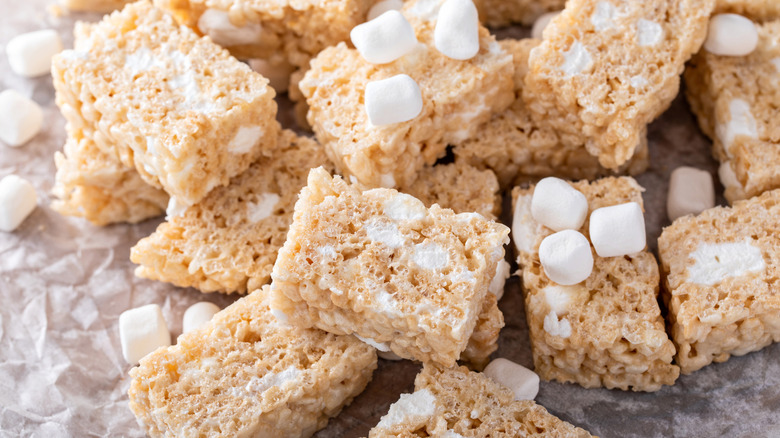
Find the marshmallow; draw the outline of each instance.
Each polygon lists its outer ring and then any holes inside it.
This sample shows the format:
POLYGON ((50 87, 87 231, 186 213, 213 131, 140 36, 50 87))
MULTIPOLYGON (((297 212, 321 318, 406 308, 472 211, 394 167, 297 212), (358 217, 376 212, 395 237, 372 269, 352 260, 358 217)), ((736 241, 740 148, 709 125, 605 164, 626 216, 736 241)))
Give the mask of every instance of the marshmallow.
POLYGON ((398 10, 389 10, 375 19, 354 27, 350 33, 351 40, 358 51, 368 63, 383 64, 391 62, 408 53, 416 47, 418 42, 412 26, 398 10))
POLYGON ((478 12, 472 0, 446 0, 441 6, 434 32, 434 44, 437 50, 449 58, 460 60, 469 60, 478 53, 480 48, 478 12))
POLYGON ((596 251, 600 257, 614 257, 638 253, 644 249, 646 245, 645 222, 641 206, 636 201, 597 209, 590 216, 589 232, 591 240, 596 251))
POLYGON ((580 192, 563 180, 553 177, 547 177, 538 182, 534 190, 531 207, 532 215, 535 221, 556 231, 568 229, 578 230, 586 219, 588 211, 588 203, 586 197, 580 192))
POLYGON ((214 315, 220 311, 220 308, 216 305, 210 302, 199 302, 189 307, 185 312, 183 318, 183 333, 187 333, 197 329, 211 320, 214 315))
POLYGON ((160 347, 171 346, 170 334, 159 306, 155 304, 151 304, 122 312, 119 318, 119 330, 123 356, 129 364, 136 364, 145 356, 160 347))
POLYGON ((403 6, 403 0, 382 0, 373 5, 369 10, 367 17, 367 21, 372 20, 380 16, 386 12, 392 10, 400 10, 403 6))
POLYGON ((490 293, 494 294, 499 301, 504 294, 504 290, 506 279, 508 279, 510 275, 510 265, 506 261, 502 259, 497 265, 495 274, 488 287, 490 293))
POLYGON ((259 23, 251 23, 240 27, 236 26, 230 21, 229 14, 225 11, 214 9, 206 9, 200 17, 197 24, 198 29, 204 34, 209 36, 215 43, 226 47, 259 43, 261 41, 263 29, 259 23))
POLYGON ((0 180, 0 231, 10 232, 16 229, 30 214, 37 207, 37 195, 33 186, 26 180, 15 175, 9 175, 0 180))
POLYGON ((391 361, 399 361, 404 359, 391 351, 387 352, 379 351, 377 351, 377 354, 380 358, 391 361))
POLYGON ((11 69, 17 74, 26 77, 34 77, 44 75, 50 73, 52 57, 63 50, 63 46, 58 33, 54 30, 50 29, 46 29, 18 35, 9 41, 6 47, 6 51, 11 69))
POLYGON ((713 180, 709 172, 690 167, 679 167, 671 173, 669 190, 667 200, 667 213, 671 222, 679 217, 691 214, 697 214, 707 209, 714 207, 715 203, 715 196, 713 180))
POLYGON ((552 12, 546 13, 537 18, 533 25, 531 32, 531 37, 535 39, 543 39, 543 33, 546 28, 552 20, 560 14, 560 10, 556 12, 552 12))
POLYGON ((744 188, 738 179, 735 172, 732 167, 730 161, 725 161, 718 167, 718 175, 722 185, 726 188, 736 188, 740 190, 744 188))
POLYGON ((32 138, 40 131, 43 120, 43 112, 38 104, 22 95, 14 90, 7 89, 0 94, 0 139, 8 145, 14 147, 19 146, 27 142, 32 138))
POLYGON ((540 261, 546 275, 553 281, 561 285, 572 285, 582 282, 590 276, 593 268, 593 258, 588 240, 585 236, 575 230, 564 230, 546 237, 541 243, 539 249, 540 261))
POLYGON ((262 59, 253 59, 249 61, 250 67, 256 72, 268 79, 271 87, 278 93, 283 93, 288 91, 291 76, 295 69, 291 64, 283 60, 279 62, 273 62, 262 59))
POLYGON ((511 389, 514 394, 514 400, 533 400, 539 392, 540 377, 532 371, 522 366, 504 358, 499 358, 490 362, 484 370, 483 373, 497 383, 511 389))
POLYGON ((390 78, 367 83, 365 93, 365 106, 370 122, 376 126, 386 125, 408 121, 413 119, 419 115, 423 108, 422 96, 419 86, 412 78, 404 74, 400 74, 390 78))
POLYGON ((758 32, 754 23, 749 19, 737 14, 717 14, 710 18, 708 34, 703 46, 708 51, 716 55, 727 56, 745 56, 750 54, 756 49, 758 42, 758 32))

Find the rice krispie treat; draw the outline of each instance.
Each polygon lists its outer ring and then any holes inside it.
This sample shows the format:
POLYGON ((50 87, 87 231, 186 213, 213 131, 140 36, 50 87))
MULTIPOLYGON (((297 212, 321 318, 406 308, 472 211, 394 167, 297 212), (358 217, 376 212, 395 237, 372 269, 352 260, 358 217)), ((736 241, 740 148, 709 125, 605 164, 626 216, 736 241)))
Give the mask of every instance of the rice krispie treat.
POLYGON ((491 281, 504 254, 503 246, 508 240, 508 228, 470 213, 458 214, 434 204, 429 210, 417 198, 388 189, 361 190, 319 168, 312 170, 296 204, 293 223, 272 272, 273 310, 301 327, 315 327, 338 334, 355 334, 376 344, 383 344, 400 357, 452 366, 466 347, 479 317, 491 281))
MULTIPOLYGON (((667 336, 657 299, 660 280, 658 266, 654 257, 646 248, 634 254, 614 257, 600 257, 593 249, 593 270, 583 282, 565 286, 552 281, 541 265, 539 252, 541 242, 554 231, 536 222, 530 206, 535 188, 525 189, 515 188, 512 193, 514 202, 513 239, 519 254, 518 263, 522 269, 523 287, 535 371, 542 379, 577 383, 585 387, 602 387, 639 391, 654 391, 674 383, 679 374, 679 368, 671 363, 675 352, 674 346, 667 336)), ((578 231, 590 238, 588 216, 597 209, 633 202, 642 205, 642 187, 630 177, 611 177, 592 182, 582 181, 569 184, 587 199, 587 215, 578 231)))
POLYGON ((657 0, 637 2, 613 2, 609 0, 571 0, 563 12, 552 21, 545 31, 544 42, 532 51, 529 59, 530 69, 523 94, 529 109, 538 123, 544 123, 559 131, 564 142, 570 144, 585 144, 591 154, 598 157, 601 165, 615 170, 631 158, 639 143, 644 127, 667 108, 678 92, 680 75, 687 60, 697 51, 706 37, 708 20, 715 0, 657 0))
POLYGON ((537 18, 545 13, 561 10, 565 7, 565 0, 475 0, 474 2, 479 10, 480 14, 480 19, 486 26, 493 27, 501 27, 516 23, 520 23, 527 26, 532 25, 537 18))
POLYGON ((511 390, 495 382, 484 374, 469 371, 464 367, 445 369, 426 364, 415 380, 415 392, 411 394, 402 394, 397 402, 390 406, 389 411, 369 433, 369 438, 401 437, 408 438, 422 436, 450 438, 501 438, 534 436, 545 437, 591 437, 588 432, 552 415, 543 407, 530 400, 515 400, 511 390))
MULTIPOLYGON (((456 162, 464 162, 481 169, 491 169, 496 173, 502 188, 508 188, 534 178, 556 176, 568 179, 593 179, 613 173, 600 165, 597 158, 588 153, 584 144, 568 144, 563 141, 558 131, 544 124, 536 123, 522 98, 524 80, 528 70, 528 57, 531 50, 540 44, 542 40, 532 39, 515 40, 505 39, 498 43, 513 56, 515 67, 514 83, 516 99, 508 109, 493 116, 491 120, 480 127, 475 137, 455 146, 456 162)), ((624 172, 634 175, 644 172, 648 165, 648 157, 646 129, 642 128, 638 146, 631 159, 619 168, 618 172, 624 172)))
POLYGON ((57 169, 54 186, 51 191, 55 197, 51 205, 52 209, 64 215, 82 217, 99 226, 122 222, 135 223, 160 215, 164 212, 169 200, 168 195, 163 191, 147 184, 134 169, 123 165, 115 158, 99 149, 91 139, 91 135, 85 135, 82 131, 69 129, 67 141, 62 152, 55 153, 55 162, 57 169))
POLYGON ((153 437, 215 436, 309 437, 322 427, 367 386, 377 365, 375 350, 351 336, 339 336, 316 330, 298 328, 281 323, 270 313, 268 285, 216 314, 210 322, 198 329, 180 336, 176 345, 158 349, 140 360, 140 365, 130 371, 132 381, 129 389, 130 407, 148 434, 153 437))
POLYGON ((94 12, 107 13, 121 8, 127 4, 132 2, 134 0, 60 0, 60 2, 63 6, 72 11, 87 12, 94 12))
POLYGON ((758 21, 767 21, 780 19, 780 3, 776 0, 716 0, 716 4, 715 13, 734 13, 742 15, 758 21))
POLYGON ((283 130, 279 136, 277 149, 269 156, 264 156, 254 163, 242 174, 232 179, 230 185, 216 189, 200 202, 188 208, 180 215, 162 223, 152 235, 141 240, 131 251, 131 260, 140 265, 136 270, 136 276, 169 282, 181 287, 195 287, 203 292, 246 293, 270 282, 271 271, 278 251, 284 243, 292 217, 295 202, 311 168, 322 166, 332 169, 321 146, 311 139, 299 137, 291 131, 283 130))
POLYGON ((419 0, 405 3, 403 12, 413 27, 419 42, 410 52, 394 61, 382 64, 370 64, 359 52, 343 43, 325 50, 312 60, 311 67, 299 84, 309 106, 308 120, 319 140, 326 148, 331 159, 344 176, 354 176, 362 183, 371 187, 403 187, 411 184, 425 165, 433 165, 436 160, 444 155, 447 145, 460 143, 475 134, 479 125, 489 119, 492 113, 504 110, 513 100, 512 57, 502 49, 485 28, 478 27, 478 52, 473 58, 466 60, 453 59, 441 53, 434 45, 434 30, 438 1, 419 0), (398 78, 402 74, 418 86, 422 104, 418 115, 407 121, 385 124, 371 123, 366 104, 367 85, 398 78))
POLYGON ((780 232, 777 227, 780 214, 780 188, 748 200, 736 202, 733 207, 717 207, 706 211, 697 216, 684 216, 663 230, 658 242, 665 289, 662 295, 667 306, 672 338, 678 349, 676 359, 683 373, 690 373, 713 362, 723 362, 733 355, 741 355, 758 350, 780 339, 780 291, 777 281, 780 272, 780 232))
POLYGON ((697 114, 700 127, 714 142, 713 148, 715 157, 722 163, 723 171, 737 176, 731 179, 724 178, 725 196, 730 202, 755 196, 765 191, 780 187, 780 114, 777 109, 780 98, 780 84, 777 80, 780 70, 780 20, 757 26, 759 38, 757 48, 747 56, 718 56, 703 49, 693 58, 685 72, 686 95, 693 111, 697 114))
POLYGON ((200 38, 187 28, 176 25, 172 18, 145 1, 140 1, 112 14, 96 24, 79 23, 75 31, 75 48, 61 53, 53 61, 53 77, 59 105, 65 118, 74 128, 94 131, 93 140, 102 151, 113 156, 126 166, 135 168, 146 182, 171 194, 173 205, 193 205, 215 187, 228 184, 230 178, 242 172, 262 154, 274 149, 279 128, 276 118, 275 92, 267 85, 267 80, 205 38, 200 38))

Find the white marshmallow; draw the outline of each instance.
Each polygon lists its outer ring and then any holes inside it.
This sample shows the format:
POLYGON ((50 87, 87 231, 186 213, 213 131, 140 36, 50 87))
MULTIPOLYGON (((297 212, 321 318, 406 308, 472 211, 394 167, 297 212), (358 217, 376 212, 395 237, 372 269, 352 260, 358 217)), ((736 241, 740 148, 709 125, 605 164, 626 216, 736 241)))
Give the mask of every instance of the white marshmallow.
POLYGON ((385 352, 381 351, 377 351, 377 354, 380 358, 391 361, 399 361, 404 359, 391 351, 385 352))
POLYGON ((696 262, 687 269, 687 281, 701 285, 711 286, 719 283, 724 280, 762 272, 767 268, 760 248, 753 245, 750 239, 739 242, 717 243, 700 243, 689 256, 696 262))
POLYGON ((410 77, 404 74, 400 74, 390 78, 367 83, 365 93, 365 106, 370 121, 373 125, 378 126, 400 123, 411 120, 418 116, 422 110, 423 104, 421 91, 417 83, 410 77))
POLYGON ((561 337, 565 339, 570 337, 572 334, 572 329, 570 321, 564 317, 559 320, 555 312, 551 311, 544 317, 543 326, 544 331, 553 336, 561 337))
POLYGON ((659 23, 641 18, 637 23, 638 32, 637 33, 638 43, 640 47, 654 46, 663 41, 665 34, 663 27, 659 23))
POLYGON ((262 37, 262 26, 258 23, 251 23, 240 27, 236 26, 230 21, 229 14, 225 11, 214 9, 206 9, 199 19, 197 25, 198 29, 204 34, 209 36, 213 42, 226 47, 259 43, 262 37))
POLYGON ((295 69, 292 65, 285 61, 283 62, 269 62, 268 60, 260 59, 253 59, 249 61, 250 67, 256 72, 268 79, 271 87, 278 93, 282 93, 287 92, 289 88, 290 78, 295 69))
POLYGON ((123 312, 119 318, 119 328, 122 351, 125 360, 130 364, 136 364, 145 356, 158 348, 171 345, 171 337, 160 307, 154 303, 123 312))
POLYGON ((593 266, 593 258, 589 242, 585 236, 575 230, 564 230, 546 237, 541 243, 539 249, 540 261, 546 275, 553 281, 562 285, 572 285, 582 282, 590 276, 593 266))
POLYGON ((0 93, 0 140, 12 147, 17 147, 27 142, 35 136, 41 129, 43 121, 43 112, 38 104, 22 95, 14 90, 9 89, 0 93))
POLYGON ((398 10, 389 10, 375 19, 354 27, 350 33, 351 40, 358 51, 369 63, 378 64, 383 64, 391 62, 408 53, 415 48, 418 42, 412 26, 398 10))
POLYGON ((708 51, 716 55, 727 56, 745 56, 750 54, 756 49, 758 42, 758 32, 754 23, 749 19, 740 15, 734 14, 717 14, 710 18, 708 34, 703 46, 708 51))
POLYGON ((185 312, 183 318, 183 333, 187 333, 197 329, 211 320, 214 315, 220 311, 220 308, 216 305, 210 302, 199 302, 189 307, 185 312))
POLYGON ((256 223, 269 217, 274 213, 275 208, 280 200, 280 196, 274 193, 265 193, 265 192, 256 196, 257 202, 247 202, 247 217, 251 223, 256 223))
POLYGON ((440 270, 446 267, 449 262, 449 254, 446 249, 433 242, 427 242, 425 243, 414 245, 414 251, 411 257, 420 268, 431 270, 440 270))
POLYGON ((514 394, 514 400, 533 400, 539 392, 540 377, 532 371, 518 364, 503 358, 499 358, 490 362, 484 370, 483 373, 496 382, 512 390, 514 394))
POLYGON ((17 74, 26 77, 34 77, 44 75, 51 72, 51 58, 63 50, 63 46, 59 34, 54 30, 50 29, 46 29, 19 35, 10 40, 6 47, 6 51, 11 69, 17 74))
POLYGON ((735 172, 732 167, 730 161, 724 161, 719 167, 718 171, 718 175, 722 185, 726 188, 736 188, 740 190, 744 188, 738 179, 735 172))
POLYGON ((563 53, 564 58, 564 62, 558 69, 563 72, 566 78, 585 72, 588 69, 592 67, 593 61, 591 56, 583 44, 576 40, 571 46, 569 50, 563 53))
POLYGON ((669 192, 667 198, 667 213, 671 222, 679 217, 691 214, 697 214, 707 209, 714 207, 715 203, 715 196, 713 180, 709 172, 691 167, 678 167, 672 172, 670 180, 669 192))
POLYGON ((502 259, 497 265, 495 274, 489 285, 489 292, 494 294, 499 301, 504 294, 504 290, 506 279, 508 279, 510 275, 510 265, 506 261, 502 259))
POLYGON ((602 257, 612 257, 633 254, 643 250, 646 245, 646 237, 644 216, 640 205, 635 202, 621 204, 597 209, 590 216, 589 232, 592 243, 598 255, 602 257))
POLYGON ((410 195, 402 193, 397 193, 383 205, 383 213, 392 219, 400 221, 415 220, 421 220, 428 216, 428 211, 424 204, 418 199, 410 195))
POLYGON ((0 182, 0 231, 9 232, 14 230, 30 215, 37 205, 37 195, 33 186, 26 180, 14 174, 4 177, 0 182))
POLYGON ((546 28, 551 21, 560 14, 560 10, 556 12, 552 12, 546 13, 537 18, 533 25, 531 32, 531 37, 537 39, 543 39, 543 33, 546 28))
POLYGON ((400 11, 403 6, 403 0, 382 0, 373 5, 369 10, 367 17, 367 21, 372 20, 380 16, 386 12, 391 10, 395 10, 400 11))
POLYGON ((531 208, 532 214, 535 221, 556 231, 567 229, 579 229, 585 221, 588 211, 588 203, 585 196, 562 179, 551 177, 547 177, 538 182, 534 190, 531 208))
POLYGON ((446 0, 442 5, 439 11, 438 18, 434 31, 434 44, 437 50, 449 58, 460 60, 467 60, 477 55, 480 48, 478 11, 472 0, 446 0))

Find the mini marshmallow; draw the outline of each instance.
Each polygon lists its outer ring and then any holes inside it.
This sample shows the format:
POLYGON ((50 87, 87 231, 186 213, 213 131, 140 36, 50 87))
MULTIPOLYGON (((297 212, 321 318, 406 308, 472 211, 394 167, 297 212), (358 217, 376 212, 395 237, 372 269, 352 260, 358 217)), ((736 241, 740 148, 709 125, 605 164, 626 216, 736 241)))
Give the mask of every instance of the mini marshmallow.
POLYGON ((537 18, 533 25, 531 32, 531 37, 535 39, 543 39, 543 33, 546 28, 552 20, 560 14, 560 10, 556 12, 552 12, 546 13, 537 18))
POLYGON ((441 6, 434 32, 434 44, 437 50, 449 58, 460 60, 469 60, 478 53, 480 48, 478 11, 472 0, 446 0, 441 6))
POLYGON ((0 230, 6 232, 10 232, 14 230, 30 215, 37 205, 37 195, 33 186, 26 180, 16 175, 9 175, 0 180, 0 230))
POLYGON ((571 285, 579 283, 588 278, 592 271, 594 262, 589 242, 586 237, 577 231, 571 230, 564 230, 546 237, 541 243, 539 249, 540 261, 546 275, 553 281, 561 285, 571 285))
POLYGON ((253 59, 249 61, 250 67, 256 72, 268 79, 271 87, 278 93, 283 93, 288 91, 291 76, 295 69, 292 65, 285 61, 276 62, 272 62, 262 59, 253 59))
POLYGON ((539 389, 540 379, 538 375, 532 371, 518 364, 503 358, 497 358, 489 363, 483 372, 487 376, 497 383, 511 389, 514 394, 514 400, 533 400, 537 396, 539 389))
POLYGON ((126 311, 119 316, 119 323, 120 339, 124 358, 130 364, 136 364, 145 356, 158 348, 171 345, 171 337, 160 307, 154 303, 126 311))
POLYGON ((532 215, 535 221, 556 231, 568 229, 578 230, 586 219, 588 211, 588 203, 585 196, 562 179, 551 177, 547 177, 538 182, 534 190, 531 207, 532 215))
POLYGON ((678 167, 671 174, 669 190, 667 200, 667 213, 671 222, 679 217, 691 214, 697 214, 707 209, 714 207, 715 203, 715 196, 713 180, 709 172, 690 167, 678 167))
POLYGON ((12 147, 18 147, 32 139, 41 130, 43 119, 43 112, 38 104, 24 96, 14 90, 9 89, 0 93, 0 140, 12 147))
POLYGON ((226 47, 260 43, 263 32, 262 26, 258 23, 252 23, 239 27, 234 25, 230 20, 228 12, 216 9, 206 9, 199 18, 197 25, 198 29, 204 34, 209 36, 215 43, 226 47))
POLYGON ((416 47, 418 42, 413 27, 398 10, 389 10, 375 19, 354 27, 350 33, 351 40, 358 51, 368 63, 383 64, 391 62, 408 53, 416 47))
POLYGON ((189 307, 185 312, 183 318, 183 333, 187 333, 195 330, 202 326, 211 320, 214 315, 220 311, 220 308, 216 305, 210 302, 199 302, 189 307))
POLYGON ((63 50, 63 46, 59 34, 54 30, 50 29, 46 29, 19 35, 10 40, 5 48, 11 69, 17 74, 26 77, 34 77, 44 75, 50 73, 52 57, 63 50))
POLYGON ((370 122, 376 126, 386 125, 408 121, 413 119, 419 115, 423 106, 422 96, 419 86, 409 75, 400 74, 390 78, 367 83, 365 93, 365 105, 370 122))
POLYGON ((510 275, 510 265, 503 259, 498 262, 496 269, 496 272, 488 287, 490 293, 494 294, 499 301, 503 297, 506 279, 508 279, 510 275))
POLYGON ((646 245, 645 221, 641 206, 636 201, 597 209, 590 216, 589 232, 591 240, 596 251, 600 257, 614 257, 638 253, 644 249, 646 245))
POLYGON ((737 14, 717 14, 710 18, 708 34, 703 46, 708 51, 716 55, 727 56, 745 56, 750 54, 756 49, 758 42, 758 32, 754 23, 749 19, 737 14))
POLYGON ((369 10, 367 17, 367 21, 372 20, 380 16, 386 12, 391 10, 395 10, 400 11, 403 6, 403 0, 382 0, 373 5, 369 10))

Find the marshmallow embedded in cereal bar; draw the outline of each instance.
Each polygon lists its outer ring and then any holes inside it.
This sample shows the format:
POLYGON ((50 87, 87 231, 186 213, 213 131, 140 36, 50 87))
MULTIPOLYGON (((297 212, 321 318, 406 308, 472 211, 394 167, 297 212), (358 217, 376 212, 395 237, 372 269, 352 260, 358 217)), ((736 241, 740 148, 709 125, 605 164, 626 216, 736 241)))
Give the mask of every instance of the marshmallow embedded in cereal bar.
POLYGON ((300 194, 286 243, 280 251, 272 273, 273 310, 301 327, 315 327, 338 334, 355 334, 387 347, 401 357, 453 366, 467 345, 480 316, 490 283, 503 256, 509 230, 504 226, 470 213, 458 214, 434 204, 429 210, 415 197, 389 189, 360 190, 318 168, 310 172, 307 185, 300 194))
POLYGON ((267 85, 268 81, 206 38, 200 38, 187 28, 176 25, 171 17, 154 7, 147 1, 139 1, 107 16, 98 24, 79 23, 75 31, 75 48, 61 53, 53 60, 53 75, 58 104, 72 128, 93 131, 92 139, 101 150, 115 157, 125 166, 134 167, 148 184, 165 190, 177 205, 192 205, 204 197, 212 188, 228 184, 230 178, 242 172, 262 154, 274 149, 279 128, 276 118, 275 92, 267 85))
POLYGON ((211 321, 198 329, 180 336, 176 345, 159 349, 141 359, 139 366, 130 370, 131 381, 129 391, 130 407, 147 433, 153 437, 210 436, 248 436, 290 438, 309 437, 322 427, 368 385, 377 364, 375 350, 351 336, 340 336, 313 329, 302 329, 281 323, 272 315, 269 306, 269 293, 267 285, 216 314, 211 321))
POLYGON ((676 360, 683 373, 688 374, 713 362, 723 362, 733 355, 743 355, 780 341, 780 289, 776 280, 780 274, 780 233, 777 226, 780 215, 780 188, 748 200, 736 202, 733 207, 718 207, 705 211, 699 215, 679 218, 662 232, 658 244, 664 283, 663 299, 667 306, 672 338, 678 349, 676 360))
MULTIPOLYGON (((536 373, 543 379, 578 383, 585 387, 602 387, 639 391, 654 391, 674 383, 679 374, 679 368, 671 363, 676 350, 666 333, 657 299, 660 280, 658 266, 654 257, 647 249, 625 255, 601 257, 592 249, 592 272, 585 280, 573 285, 561 285, 550 280, 540 260, 539 247, 553 231, 534 220, 531 207, 534 191, 532 187, 528 189, 515 188, 512 193, 514 209, 512 233, 522 273, 526 312, 536 373)), ((587 197, 589 213, 602 211, 620 220, 622 212, 606 210, 614 206, 642 208, 642 188, 631 177, 611 177, 592 182, 583 181, 570 184, 587 197)), ((611 240, 628 251, 634 251, 632 236, 622 236, 613 229, 611 240)), ((577 231, 593 240, 592 215, 577 231)), ((622 231, 634 235, 630 226, 622 231)), ((640 230, 644 236, 644 220, 640 230)))

